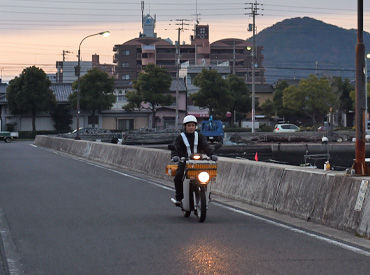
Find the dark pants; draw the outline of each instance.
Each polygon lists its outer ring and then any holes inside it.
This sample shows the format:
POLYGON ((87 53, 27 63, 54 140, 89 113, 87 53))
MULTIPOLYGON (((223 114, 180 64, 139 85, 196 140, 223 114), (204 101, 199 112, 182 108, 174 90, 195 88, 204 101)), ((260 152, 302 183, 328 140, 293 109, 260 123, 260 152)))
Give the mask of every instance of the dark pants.
POLYGON ((174 180, 176 193, 176 199, 177 201, 181 201, 183 198, 184 197, 183 192, 183 180, 185 167, 185 163, 181 162, 178 164, 178 168, 177 168, 174 180))

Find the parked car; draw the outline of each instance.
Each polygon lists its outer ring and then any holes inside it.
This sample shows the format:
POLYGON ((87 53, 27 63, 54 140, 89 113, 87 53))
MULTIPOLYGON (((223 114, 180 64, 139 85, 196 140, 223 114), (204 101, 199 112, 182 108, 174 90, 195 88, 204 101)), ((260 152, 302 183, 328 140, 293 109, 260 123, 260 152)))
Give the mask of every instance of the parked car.
POLYGON ((293 124, 275 124, 273 132, 276 133, 284 133, 295 132, 299 131, 299 127, 293 124))
POLYGON ((14 139, 19 137, 19 133, 17 132, 0 131, 0 140, 2 140, 7 143, 14 139))

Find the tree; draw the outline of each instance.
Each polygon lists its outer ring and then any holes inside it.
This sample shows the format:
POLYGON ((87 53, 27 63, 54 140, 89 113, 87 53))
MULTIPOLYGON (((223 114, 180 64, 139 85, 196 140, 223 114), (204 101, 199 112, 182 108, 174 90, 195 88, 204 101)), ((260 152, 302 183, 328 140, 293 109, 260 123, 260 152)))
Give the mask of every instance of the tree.
POLYGON ((285 116, 287 112, 286 108, 284 108, 283 103, 283 91, 290 86, 288 84, 286 81, 278 81, 277 85, 276 85, 273 97, 273 107, 275 114, 275 116, 285 116))
POLYGON ((243 79, 233 74, 231 74, 226 78, 226 82, 228 91, 230 98, 230 105, 229 109, 233 115, 236 114, 235 120, 238 120, 240 125, 242 119, 246 116, 245 115, 251 110, 251 99, 249 91, 247 86, 243 79))
MULTIPOLYGON (((354 87, 352 87, 352 90, 350 92, 350 97, 352 101, 352 110, 355 110, 355 104, 356 92, 354 87)), ((367 99, 368 107, 370 104, 370 82, 368 82, 367 85, 367 99)), ((367 108, 370 109, 369 107, 367 108)))
POLYGON ((197 75, 194 80, 194 84, 200 88, 198 92, 191 95, 191 100, 192 98, 194 104, 201 107, 206 107, 209 109, 210 115, 216 116, 221 116, 225 114, 230 103, 232 99, 228 90, 227 83, 216 70, 209 70, 203 69, 202 72, 197 75))
POLYGON ((19 77, 16 77, 10 81, 7 90, 6 95, 8 102, 10 111, 15 114, 26 114, 31 113, 32 117, 32 131, 36 134, 36 117, 37 113, 50 111, 51 107, 56 103, 55 97, 50 87, 51 83, 44 71, 40 68, 33 66, 23 70, 19 77))
POLYGON ((311 118, 313 124, 316 124, 317 119, 323 119, 323 118, 329 110, 329 109, 337 104, 337 99, 335 94, 332 90, 330 86, 329 82, 327 78, 319 78, 315 75, 311 75, 308 79, 301 80, 297 86, 291 86, 283 90, 283 106, 287 108, 304 114, 311 118))
POLYGON ((167 70, 153 64, 148 64, 150 65, 145 66, 143 71, 139 73, 137 80, 135 80, 133 86, 135 90, 127 92, 126 95, 128 102, 123 108, 127 110, 138 109, 150 109, 152 113, 153 118, 152 123, 152 127, 155 128, 155 118, 158 107, 171 105, 175 101, 174 97, 168 94, 171 83, 171 77, 167 70))
MULTIPOLYGON (((80 78, 80 108, 86 111, 91 112, 91 116, 94 117, 96 112, 100 112, 103 110, 109 109, 112 106, 116 99, 113 93, 114 89, 114 79, 104 72, 96 68, 93 68, 80 78)), ((77 102, 77 97, 78 81, 76 81, 71 85, 75 92, 74 92, 69 96, 69 100, 74 109, 76 108, 77 102)), ((95 125, 93 122, 92 124, 93 128, 95 125)))
POLYGON ((51 112, 51 116, 54 121, 54 128, 55 128, 57 132, 67 132, 71 131, 71 127, 70 126, 72 122, 72 118, 70 106, 68 105, 60 104, 56 104, 51 112))
POLYGON ((339 122, 343 121, 341 120, 342 113, 347 113, 352 109, 353 103, 354 102, 351 98, 350 93, 354 88, 353 86, 348 79, 343 80, 341 77, 333 77, 333 79, 331 85, 334 92, 337 96, 339 99, 337 108, 338 110, 339 118, 339 122))
POLYGON ((267 99, 260 107, 261 111, 267 116, 271 118, 275 113, 274 110, 274 104, 272 100, 271 99, 267 99))

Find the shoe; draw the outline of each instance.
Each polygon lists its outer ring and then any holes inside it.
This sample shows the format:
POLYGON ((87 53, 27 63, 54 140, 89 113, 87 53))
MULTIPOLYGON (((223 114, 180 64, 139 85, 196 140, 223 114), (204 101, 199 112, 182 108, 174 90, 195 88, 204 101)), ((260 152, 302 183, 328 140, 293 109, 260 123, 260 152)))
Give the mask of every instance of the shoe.
POLYGON ((181 206, 181 202, 176 200, 175 198, 171 198, 171 202, 177 206, 180 207, 181 206))

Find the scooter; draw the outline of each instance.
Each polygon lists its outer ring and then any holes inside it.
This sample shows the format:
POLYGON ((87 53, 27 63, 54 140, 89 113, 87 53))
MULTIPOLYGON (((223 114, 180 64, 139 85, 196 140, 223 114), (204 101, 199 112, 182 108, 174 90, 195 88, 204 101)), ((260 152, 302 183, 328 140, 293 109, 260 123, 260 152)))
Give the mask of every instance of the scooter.
MULTIPOLYGON (((185 163, 185 169, 183 183, 183 191, 184 197, 181 202, 180 206, 183 213, 184 217, 189 217, 192 211, 197 218, 199 222, 204 222, 206 218, 208 206, 211 198, 211 187, 213 182, 215 182, 217 174, 217 162, 206 155, 200 154, 193 154, 189 159, 181 158, 180 162, 185 163)), ((171 176, 175 176, 178 165, 176 164, 167 165, 166 173, 171 176)))

